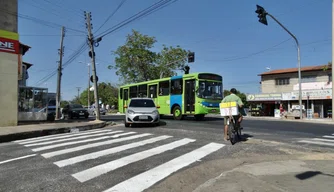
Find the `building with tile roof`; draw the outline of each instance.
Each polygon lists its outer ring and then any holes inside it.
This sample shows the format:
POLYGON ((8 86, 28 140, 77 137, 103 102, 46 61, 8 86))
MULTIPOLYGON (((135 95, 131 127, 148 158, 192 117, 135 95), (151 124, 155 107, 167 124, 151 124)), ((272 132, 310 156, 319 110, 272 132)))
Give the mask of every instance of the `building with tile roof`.
MULTIPOLYGON (((253 110, 253 115, 270 116, 275 116, 276 111, 276 116, 281 105, 286 112, 295 112, 299 110, 299 91, 298 72, 298 68, 288 68, 286 69, 278 69, 272 70, 259 74, 261 78, 260 84, 261 84, 261 94, 248 94, 247 99, 252 105, 253 110)), ((332 89, 332 75, 331 71, 332 65, 330 64, 323 65, 302 67, 301 70, 302 96, 305 118, 308 114, 310 118, 324 118, 331 117, 332 89), (306 109, 308 109, 308 113, 306 113, 306 109)))

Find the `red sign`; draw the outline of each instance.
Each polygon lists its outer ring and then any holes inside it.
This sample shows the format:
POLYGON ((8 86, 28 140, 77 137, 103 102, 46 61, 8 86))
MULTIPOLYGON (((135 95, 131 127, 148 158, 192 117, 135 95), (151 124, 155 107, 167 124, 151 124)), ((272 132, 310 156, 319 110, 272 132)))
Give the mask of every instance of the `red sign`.
POLYGON ((5 38, 0 37, 0 52, 6 52, 15 54, 19 54, 19 41, 5 38))

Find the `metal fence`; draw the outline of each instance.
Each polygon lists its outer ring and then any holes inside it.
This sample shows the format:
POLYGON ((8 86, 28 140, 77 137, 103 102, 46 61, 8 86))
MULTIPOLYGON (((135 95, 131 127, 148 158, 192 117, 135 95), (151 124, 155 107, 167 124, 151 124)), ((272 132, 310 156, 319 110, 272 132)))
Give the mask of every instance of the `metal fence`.
POLYGON ((19 87, 18 104, 18 121, 30 121, 43 120, 47 120, 47 116, 48 110, 47 112, 48 100, 47 96, 48 92, 48 88, 31 87, 21 86, 19 87))

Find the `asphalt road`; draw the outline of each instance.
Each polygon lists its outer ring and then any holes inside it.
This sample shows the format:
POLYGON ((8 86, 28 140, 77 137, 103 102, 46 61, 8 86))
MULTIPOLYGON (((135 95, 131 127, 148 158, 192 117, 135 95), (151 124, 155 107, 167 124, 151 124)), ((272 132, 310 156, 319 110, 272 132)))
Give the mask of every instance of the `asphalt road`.
MULTIPOLYGON (((191 191, 209 179, 215 177, 225 170, 243 163, 239 160, 247 157, 247 162, 253 159, 246 154, 256 154, 260 156, 278 156, 287 154, 284 150, 279 150, 282 146, 274 143, 286 143, 296 151, 306 151, 315 149, 325 151, 334 151, 329 144, 333 144, 324 135, 331 136, 334 132, 332 125, 254 120, 247 120, 243 121, 244 133, 243 141, 233 146, 228 142, 223 142, 223 122, 221 118, 208 118, 204 121, 196 121, 191 118, 181 121, 175 121, 166 116, 162 121, 160 126, 156 127, 138 126, 126 128, 122 125, 84 132, 54 135, 0 144, 0 191, 83 191, 95 192, 108 190, 113 191, 132 192, 145 190, 150 191, 191 191), (300 143, 301 140, 326 143, 324 145, 300 143), (223 163, 228 159, 236 159, 231 164, 223 163), (324 139, 326 140, 314 140, 314 138, 324 139), (256 142, 256 141, 264 140, 268 142, 256 142)), ((102 120, 122 122, 123 116, 114 115, 112 116, 103 116, 102 120)))

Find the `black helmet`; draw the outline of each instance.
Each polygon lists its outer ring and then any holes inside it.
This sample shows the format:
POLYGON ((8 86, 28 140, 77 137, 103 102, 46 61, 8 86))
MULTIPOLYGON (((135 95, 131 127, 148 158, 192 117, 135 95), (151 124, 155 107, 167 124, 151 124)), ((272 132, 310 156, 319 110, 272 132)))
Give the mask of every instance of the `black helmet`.
POLYGON ((230 91, 231 93, 236 94, 237 92, 238 91, 234 88, 233 87, 230 91))

